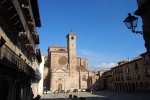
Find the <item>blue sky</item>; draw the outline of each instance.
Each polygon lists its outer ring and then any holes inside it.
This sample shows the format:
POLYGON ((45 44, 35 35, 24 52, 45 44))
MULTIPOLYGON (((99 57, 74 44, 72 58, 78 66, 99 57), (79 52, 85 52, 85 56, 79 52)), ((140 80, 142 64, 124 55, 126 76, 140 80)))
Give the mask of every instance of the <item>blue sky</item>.
MULTIPOLYGON (((117 62, 121 60, 128 60, 128 58, 132 59, 138 56, 146 51, 144 44, 144 40, 142 35, 138 34, 134 34, 129 30, 128 30, 123 21, 127 16, 128 13, 134 13, 138 7, 136 0, 39 0, 39 6, 40 16, 42 27, 38 28, 37 30, 40 37, 40 44, 37 46, 40 48, 43 55, 48 55, 47 50, 49 46, 60 46, 67 47, 67 41, 66 36, 70 31, 74 32, 77 36, 77 56, 79 57, 88 58, 89 62, 89 70, 99 70, 108 69, 116 65, 117 62)), ((139 16, 138 26, 136 30, 140 31, 142 24, 141 18, 139 16)))

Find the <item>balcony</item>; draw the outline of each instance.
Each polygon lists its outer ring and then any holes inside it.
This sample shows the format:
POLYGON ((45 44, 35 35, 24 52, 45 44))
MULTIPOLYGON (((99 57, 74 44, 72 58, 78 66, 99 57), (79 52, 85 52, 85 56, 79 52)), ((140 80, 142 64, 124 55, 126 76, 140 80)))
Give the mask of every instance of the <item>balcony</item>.
POLYGON ((121 81, 124 81, 124 77, 121 77, 121 81))
POLYGON ((36 56, 39 63, 42 62, 41 53, 39 48, 37 48, 36 51, 36 56))
POLYGON ((40 69, 36 69, 35 74, 38 78, 39 79, 41 79, 41 74, 39 70, 40 69))
POLYGON ((128 68, 126 68, 126 73, 129 73, 130 71, 130 69, 128 68))
POLYGON ((134 70, 138 70, 139 69, 136 65, 134 68, 134 70))
POLYGON ((150 77, 150 73, 146 72, 145 73, 145 77, 150 77))
POLYGON ((114 77, 113 79, 112 77, 111 81, 115 81, 114 77))
POLYGON ((126 76, 126 80, 132 80, 132 77, 130 76, 126 76))
POLYGON ((18 12, 17 14, 16 10, 13 5, 11 1, 12 0, 1 0, 0 3, 0 10, 1 8, 0 12, 2 16, 5 20, 5 22, 6 20, 9 26, 13 31, 16 35, 17 34, 19 33, 17 32, 24 31, 24 29, 19 17, 18 12))
POLYGON ((112 73, 106 73, 105 77, 112 77, 112 73))
POLYGON ((137 63, 135 63, 134 68, 134 70, 138 70, 139 68, 137 63))
POLYGON ((122 70, 118 70, 118 73, 123 73, 123 71, 122 70))
POLYGON ((115 79, 117 80, 115 81, 121 81, 119 77, 115 79))
POLYGON ((35 78, 35 70, 30 66, 21 58, 19 57, 21 56, 15 55, 17 54, 8 47, 9 46, 3 45, 4 46, 0 47, 0 64, 4 65, 6 67, 4 68, 13 69, 22 73, 28 75, 33 78, 35 78))
POLYGON ((41 78, 41 74, 39 70, 40 69, 36 69, 35 73, 35 77, 33 81, 35 82, 40 80, 41 78))
POLYGON ((143 63, 144 67, 145 66, 149 65, 149 61, 148 60, 144 60, 143 63))
POLYGON ((135 79, 137 80, 141 79, 140 76, 141 75, 135 75, 135 79))
MULTIPOLYGON (((18 35, 18 33, 22 32, 26 32, 26 35, 24 35, 23 39, 26 44, 29 44, 30 43, 33 49, 35 48, 35 44, 27 26, 27 21, 24 16, 24 15, 21 10, 21 5, 19 6, 18 7, 19 3, 18 5, 18 0, 3 0, 1 1, 0 2, 0 10, 1 8, 0 12, 2 16, 2 17, 14 34, 14 35, 18 35)), ((38 42, 38 38, 36 38, 37 40, 37 44, 38 42)), ((25 0, 21 0, 23 1, 25 0)))

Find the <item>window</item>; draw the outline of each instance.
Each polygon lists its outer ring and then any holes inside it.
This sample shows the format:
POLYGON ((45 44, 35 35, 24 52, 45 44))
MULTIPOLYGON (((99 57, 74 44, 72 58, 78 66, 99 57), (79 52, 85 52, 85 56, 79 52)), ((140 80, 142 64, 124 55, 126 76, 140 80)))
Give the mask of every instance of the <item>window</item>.
POLYGON ((82 80, 85 81, 86 81, 86 75, 83 75, 82 80))
POLYGON ((134 68, 136 71, 138 69, 138 65, 139 64, 135 63, 134 68))
POLYGON ((129 72, 129 68, 127 64, 126 69, 127 74, 129 72))
POLYGON ((71 39, 74 40, 74 37, 72 35, 71 39))
POLYGON ((98 79, 96 79, 96 84, 98 81, 98 79))
POLYGON ((143 62, 143 65, 149 65, 149 61, 145 59, 143 62))

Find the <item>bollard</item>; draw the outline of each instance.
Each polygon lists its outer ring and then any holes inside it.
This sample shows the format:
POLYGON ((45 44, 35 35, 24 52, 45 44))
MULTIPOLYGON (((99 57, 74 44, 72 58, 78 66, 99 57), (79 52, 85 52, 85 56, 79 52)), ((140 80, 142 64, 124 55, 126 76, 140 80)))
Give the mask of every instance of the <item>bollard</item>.
POLYGON ((75 94, 73 97, 73 100, 77 100, 77 96, 75 94))
POLYGON ((69 98, 72 98, 72 95, 70 93, 69 98))
POLYGON ((86 100, 85 97, 80 97, 80 100, 86 100))
POLYGON ((82 97, 80 97, 80 100, 82 100, 82 97))

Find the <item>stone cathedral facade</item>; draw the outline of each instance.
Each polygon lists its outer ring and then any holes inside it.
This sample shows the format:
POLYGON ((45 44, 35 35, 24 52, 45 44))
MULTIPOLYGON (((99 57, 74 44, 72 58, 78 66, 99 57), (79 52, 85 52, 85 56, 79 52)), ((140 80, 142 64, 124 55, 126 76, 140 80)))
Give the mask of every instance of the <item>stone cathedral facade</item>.
POLYGON ((87 88, 87 80, 89 76, 88 65, 88 59, 84 58, 77 57, 76 54, 76 34, 75 34, 72 32, 71 32, 66 36, 67 40, 67 47, 55 46, 50 46, 48 49, 48 56, 46 62, 47 62, 46 66, 47 66, 46 68, 50 70, 48 72, 46 69, 45 76, 45 80, 47 76, 48 76, 50 83, 48 81, 44 81, 47 83, 43 83, 46 85, 47 84, 51 91, 59 90, 59 91, 63 90, 68 91, 66 90, 71 90, 78 89, 87 88))

